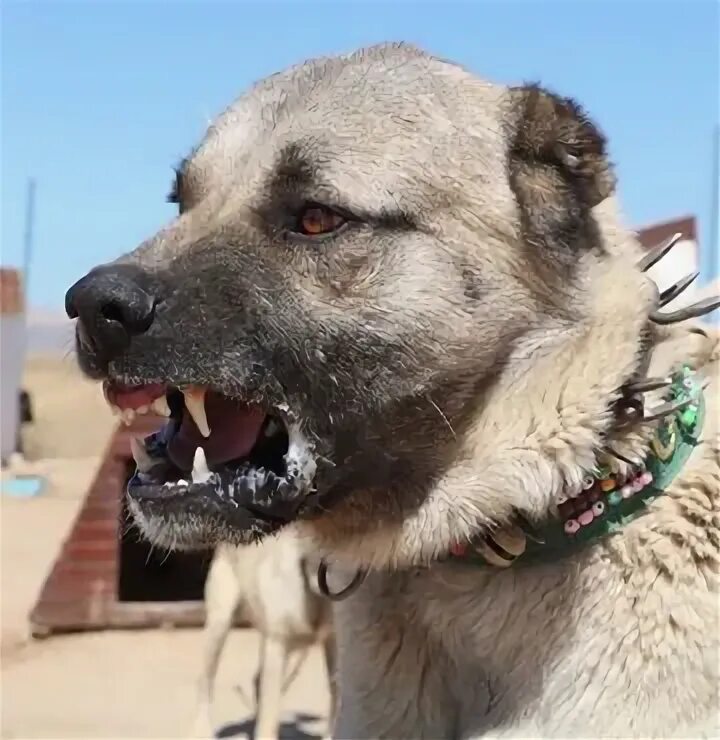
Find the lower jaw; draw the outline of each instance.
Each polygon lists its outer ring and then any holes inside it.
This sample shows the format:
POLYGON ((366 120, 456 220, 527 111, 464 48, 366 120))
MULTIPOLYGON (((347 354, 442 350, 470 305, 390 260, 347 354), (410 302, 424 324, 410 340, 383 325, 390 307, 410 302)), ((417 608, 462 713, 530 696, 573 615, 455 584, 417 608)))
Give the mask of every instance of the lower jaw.
POLYGON ((172 550, 199 550, 210 549, 222 543, 242 545, 257 541, 280 530, 286 523, 273 521, 255 515, 245 507, 230 508, 211 504, 203 491, 194 491, 195 486, 191 486, 182 501, 173 502, 138 498, 128 494, 128 506, 136 526, 144 537, 155 546, 172 550))
POLYGON ((307 494, 304 486, 290 486, 285 480, 282 493, 276 492, 272 500, 268 494, 253 495, 249 493, 241 494, 238 485, 223 485, 219 477, 202 483, 191 483, 186 486, 175 486, 171 489, 162 485, 137 485, 130 481, 127 493, 129 507, 136 524, 144 535, 156 545, 176 549, 198 549, 212 547, 222 542, 245 544, 277 531, 296 519, 307 494))
MULTIPOLYGON (((277 531, 296 519, 314 490, 315 462, 311 446, 297 430, 292 430, 290 447, 283 459, 282 472, 275 472, 248 460, 230 467, 225 466, 218 470, 205 469, 201 476, 195 471, 185 476, 168 462, 172 472, 168 477, 162 469, 152 469, 146 473, 136 471, 127 486, 128 505, 136 524, 146 538, 158 546, 179 549, 201 549, 213 547, 221 542, 245 544, 277 531)), ((157 442, 156 434, 150 438, 157 442)), ((153 451, 159 453, 157 445, 153 451)))

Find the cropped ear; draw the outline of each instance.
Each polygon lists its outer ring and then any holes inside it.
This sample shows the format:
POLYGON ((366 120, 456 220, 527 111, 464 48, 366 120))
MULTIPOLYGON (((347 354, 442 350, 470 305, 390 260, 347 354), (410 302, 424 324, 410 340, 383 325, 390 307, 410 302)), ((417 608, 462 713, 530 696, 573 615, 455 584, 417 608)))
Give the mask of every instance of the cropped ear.
POLYGON ((511 104, 510 127, 510 181, 520 206, 527 239, 576 251, 588 239, 592 224, 591 209, 613 193, 616 180, 606 154, 605 138, 576 102, 556 95, 534 84, 510 88, 511 104))

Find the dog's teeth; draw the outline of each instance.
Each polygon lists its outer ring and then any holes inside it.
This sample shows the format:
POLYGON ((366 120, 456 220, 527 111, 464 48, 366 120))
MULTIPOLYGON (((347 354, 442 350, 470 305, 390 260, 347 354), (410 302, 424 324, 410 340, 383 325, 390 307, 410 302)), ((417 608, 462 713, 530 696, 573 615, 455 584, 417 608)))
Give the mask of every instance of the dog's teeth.
POLYGON ((114 404, 108 403, 110 409, 113 415, 122 417, 123 412, 121 408, 114 404))
POLYGON ((135 418, 136 412, 130 408, 122 410, 120 415, 123 422, 126 426, 130 426, 133 422, 135 418))
POLYGON ((130 440, 131 451, 139 472, 144 473, 148 472, 153 466, 153 461, 146 449, 142 441, 132 436, 130 440))
POLYGON ((198 447, 195 452, 193 464, 192 475, 191 473, 193 483, 201 483, 207 481, 211 474, 207 464, 205 453, 202 447, 198 447))
POLYGON ((185 401, 185 405, 189 413, 201 434, 206 438, 210 436, 211 432, 207 420, 205 409, 205 389, 196 387, 189 387, 182 390, 185 401))
POLYGON ((136 414, 143 415, 147 414, 148 410, 149 412, 150 406, 148 405, 142 405, 136 409, 136 414))
POLYGON ((165 395, 163 395, 153 401, 151 405, 152 410, 159 415, 165 417, 171 417, 171 412, 165 395))

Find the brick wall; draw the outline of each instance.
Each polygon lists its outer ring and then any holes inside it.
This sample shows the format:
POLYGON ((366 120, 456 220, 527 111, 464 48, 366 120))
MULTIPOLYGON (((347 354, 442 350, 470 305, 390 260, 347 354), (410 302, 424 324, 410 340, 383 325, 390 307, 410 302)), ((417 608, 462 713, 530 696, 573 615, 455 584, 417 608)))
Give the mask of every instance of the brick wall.
POLYGON ((156 428, 158 420, 140 417, 130 428, 120 425, 113 436, 100 467, 79 512, 42 588, 38 599, 30 615, 31 631, 37 637, 57 631, 161 626, 168 625, 195 626, 203 624, 204 614, 203 602, 119 602, 118 595, 120 536, 125 523, 121 521, 122 507, 128 465, 132 464, 129 445, 130 435, 147 435, 156 428))

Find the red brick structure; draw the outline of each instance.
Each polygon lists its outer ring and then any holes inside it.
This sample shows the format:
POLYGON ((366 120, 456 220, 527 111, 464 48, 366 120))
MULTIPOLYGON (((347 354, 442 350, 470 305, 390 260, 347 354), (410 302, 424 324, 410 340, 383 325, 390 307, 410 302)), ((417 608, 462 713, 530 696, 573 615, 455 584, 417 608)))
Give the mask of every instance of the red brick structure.
POLYGON ((23 286, 20 271, 12 268, 0 268, 0 376, 3 380, 0 384, 0 464, 6 464, 14 453, 20 450, 19 430, 21 418, 20 397, 24 356, 26 341, 26 331, 24 310, 23 286))
POLYGON ((23 292, 20 274, 18 270, 11 268, 0 268, 0 314, 18 314, 22 313, 24 309, 23 292))
POLYGON ((124 507, 124 491, 128 477, 134 469, 129 444, 130 436, 145 436, 157 428, 157 420, 140 417, 130 428, 120 425, 114 435, 88 494, 43 586, 39 598, 30 615, 31 632, 37 637, 58 631, 163 626, 195 626, 203 623, 202 586, 211 554, 169 554, 152 550, 130 526, 124 507))

